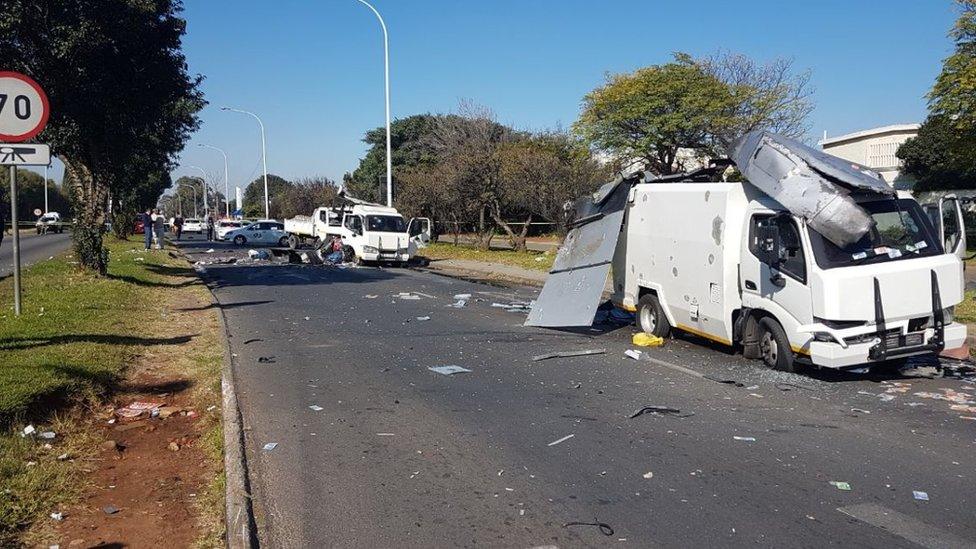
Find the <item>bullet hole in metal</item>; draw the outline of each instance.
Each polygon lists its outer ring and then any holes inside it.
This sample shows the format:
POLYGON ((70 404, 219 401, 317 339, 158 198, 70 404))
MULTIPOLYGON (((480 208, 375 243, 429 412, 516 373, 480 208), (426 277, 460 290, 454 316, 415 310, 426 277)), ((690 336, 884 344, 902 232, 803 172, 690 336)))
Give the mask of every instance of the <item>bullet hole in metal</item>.
POLYGON ((714 254, 709 254, 708 257, 708 262, 710 265, 713 264, 715 259, 714 254))
POLYGON ((675 267, 672 268, 672 273, 674 277, 677 277, 678 275, 678 269, 675 267))

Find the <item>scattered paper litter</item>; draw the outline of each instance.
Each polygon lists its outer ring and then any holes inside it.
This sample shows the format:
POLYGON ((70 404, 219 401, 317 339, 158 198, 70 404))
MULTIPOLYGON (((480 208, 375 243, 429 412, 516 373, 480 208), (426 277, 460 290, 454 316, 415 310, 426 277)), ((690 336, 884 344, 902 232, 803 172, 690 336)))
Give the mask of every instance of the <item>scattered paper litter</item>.
POLYGON ((469 300, 472 296, 472 294, 466 294, 455 294, 452 299, 459 300, 469 300))
POLYGON ((51 440, 55 438, 56 438, 56 433, 52 431, 43 431, 38 434, 39 438, 44 439, 51 440))
POLYGON ((733 436, 734 440, 751 442, 755 442, 756 441, 755 437, 735 436, 733 436))
POLYGON ((838 481, 829 481, 829 484, 836 487, 838 489, 844 491, 848 491, 853 490, 848 482, 838 481))
POLYGON ((645 479, 649 479, 653 478, 653 472, 649 472, 643 474, 643 478, 645 479))
POLYGON ((62 521, 64 517, 63 513, 59 512, 54 512, 50 514, 50 517, 56 521, 62 521))
POLYGON ((376 436, 395 436, 395 434, 393 433, 376 433, 376 436))
POLYGON ((275 449, 278 444, 279 443, 273 442, 268 442, 270 443, 266 443, 263 447, 263 450, 267 451, 271 451, 275 449))
POLYGON ((207 249, 205 253, 214 253, 215 251, 215 249, 213 248, 207 249))
POLYGON ((421 317, 416 317, 416 320, 419 321, 427 321, 431 320, 431 317, 429 316, 419 316, 421 317))
POLYGON ((929 501, 929 497, 927 493, 928 492, 920 491, 913 491, 913 496, 915 500, 925 501, 929 501))
POLYGON ((364 295, 363 297, 366 299, 375 299, 379 297, 378 295, 374 295, 370 294, 371 295, 364 295))
POLYGON ((634 350, 628 349, 624 354, 630 358, 636 360, 640 360, 640 359, 642 355, 642 351, 638 350, 634 350))
POLYGON ((468 373, 473 371, 456 365, 447 365, 445 366, 428 367, 428 370, 441 374, 446 375, 451 375, 459 373, 468 373))
POLYGON ((309 408, 314 411, 321 411, 325 408, 320 407, 322 406, 314 405, 310 405, 309 408))
POLYGON ((36 428, 32 425, 27 425, 23 430, 21 436, 24 437, 30 436, 34 434, 36 432, 36 428))
POLYGON ((455 303, 446 305, 446 307, 456 308, 457 309, 464 308, 466 305, 467 301, 463 299, 456 301, 455 303))
POLYGON ((559 444, 576 436, 574 435, 576 434, 572 434, 565 436, 554 441, 549 443, 547 446, 554 446, 559 444))

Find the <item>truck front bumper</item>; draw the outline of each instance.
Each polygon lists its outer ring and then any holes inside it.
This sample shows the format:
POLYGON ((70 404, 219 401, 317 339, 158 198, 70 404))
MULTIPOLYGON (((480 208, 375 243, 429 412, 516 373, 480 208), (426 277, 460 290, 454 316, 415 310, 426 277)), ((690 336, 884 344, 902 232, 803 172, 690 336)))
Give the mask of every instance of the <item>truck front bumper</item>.
MULTIPOLYGON (((871 348, 875 345, 876 341, 848 344, 846 348, 837 343, 831 342, 810 341, 809 346, 810 360, 814 365, 827 368, 842 368, 859 366, 878 362, 870 357, 871 348)), ((935 333, 933 329, 926 330, 924 343, 920 346, 889 349, 886 359, 894 359, 936 353, 943 349, 952 349, 960 347, 965 343, 967 331, 965 324, 953 323, 944 326, 944 344, 937 349, 931 345, 935 333)))
POLYGON ((396 262, 406 262, 410 260, 410 255, 406 253, 400 253, 383 251, 378 253, 363 253, 361 258, 365 261, 374 262, 381 262, 385 261, 396 262))

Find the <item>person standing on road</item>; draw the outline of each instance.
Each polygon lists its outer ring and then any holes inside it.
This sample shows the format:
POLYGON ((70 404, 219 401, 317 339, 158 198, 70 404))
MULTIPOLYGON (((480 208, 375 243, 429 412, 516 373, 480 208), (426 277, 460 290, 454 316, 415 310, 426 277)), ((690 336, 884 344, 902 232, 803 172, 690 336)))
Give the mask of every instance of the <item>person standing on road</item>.
POLYGON ((148 250, 152 248, 153 234, 153 220, 152 209, 147 209, 144 213, 140 214, 140 220, 143 226, 145 243, 145 249, 148 250))
POLYGON ((174 231, 178 242, 181 238, 184 220, 182 216, 178 214, 174 219, 173 224, 174 231))
POLYGON ((212 215, 208 215, 206 219, 207 227, 207 241, 213 241, 214 237, 214 220, 212 215))
POLYGON ((152 227, 156 237, 156 249, 162 250, 164 246, 165 230, 165 218, 158 209, 156 209, 152 227))

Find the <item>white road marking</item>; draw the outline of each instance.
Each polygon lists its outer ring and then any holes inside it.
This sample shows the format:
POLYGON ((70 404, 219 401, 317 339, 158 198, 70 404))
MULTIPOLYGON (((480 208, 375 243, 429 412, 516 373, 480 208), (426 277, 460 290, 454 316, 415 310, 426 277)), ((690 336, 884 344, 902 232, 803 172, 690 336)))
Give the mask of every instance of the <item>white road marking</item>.
POLYGON ((648 357, 647 360, 653 363, 699 378, 704 378, 704 374, 698 372, 694 370, 678 365, 663 360, 652 358, 654 357, 648 357))
POLYGON ((976 542, 961 538, 953 534, 927 524, 909 516, 873 503, 864 503, 838 508, 840 512, 863 522, 881 529, 928 549, 945 549, 976 548, 976 542))

